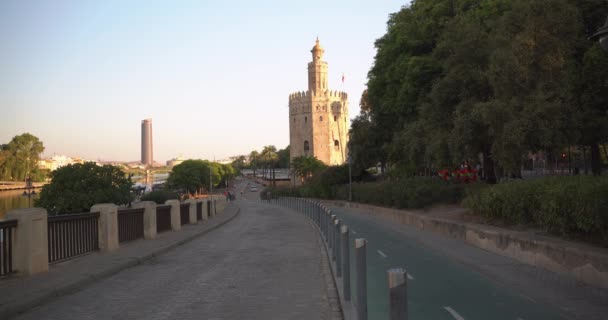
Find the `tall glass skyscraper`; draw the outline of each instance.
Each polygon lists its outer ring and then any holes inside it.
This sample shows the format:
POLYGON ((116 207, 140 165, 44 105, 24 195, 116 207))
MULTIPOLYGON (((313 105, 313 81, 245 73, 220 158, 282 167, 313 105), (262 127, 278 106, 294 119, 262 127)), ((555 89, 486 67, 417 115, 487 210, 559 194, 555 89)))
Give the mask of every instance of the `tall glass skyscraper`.
POLYGON ((141 164, 151 166, 153 163, 153 151, 152 128, 152 119, 146 119, 142 120, 141 129, 141 164))

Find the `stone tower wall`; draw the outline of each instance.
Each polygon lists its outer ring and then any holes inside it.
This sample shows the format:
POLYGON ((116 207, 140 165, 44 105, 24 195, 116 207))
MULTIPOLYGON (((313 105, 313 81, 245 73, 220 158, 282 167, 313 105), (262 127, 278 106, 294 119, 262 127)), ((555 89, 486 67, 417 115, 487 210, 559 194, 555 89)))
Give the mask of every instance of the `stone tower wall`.
POLYGON ((328 90, 327 86, 328 70, 328 65, 322 58, 324 51, 317 40, 316 44, 311 51, 314 59, 308 65, 308 84, 309 90, 289 94, 290 151, 291 159, 304 155, 313 156, 328 165, 338 165, 346 162, 348 154, 347 148, 348 138, 348 98, 346 93, 338 91, 328 90), (309 149, 305 150, 306 141, 309 149))

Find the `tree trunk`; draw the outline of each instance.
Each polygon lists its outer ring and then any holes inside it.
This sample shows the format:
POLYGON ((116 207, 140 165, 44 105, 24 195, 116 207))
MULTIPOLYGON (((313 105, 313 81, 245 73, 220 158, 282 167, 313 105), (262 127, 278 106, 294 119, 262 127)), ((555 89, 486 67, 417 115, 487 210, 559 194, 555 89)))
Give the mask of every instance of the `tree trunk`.
POLYGON ((591 164, 592 174, 596 176, 602 175, 601 174, 601 158, 600 153, 599 144, 596 143, 591 145, 591 164))
POLYGON ((495 165, 490 152, 484 152, 483 155, 483 167, 484 177, 486 178, 486 182, 490 184, 496 184, 497 180, 497 179, 495 171, 495 165))

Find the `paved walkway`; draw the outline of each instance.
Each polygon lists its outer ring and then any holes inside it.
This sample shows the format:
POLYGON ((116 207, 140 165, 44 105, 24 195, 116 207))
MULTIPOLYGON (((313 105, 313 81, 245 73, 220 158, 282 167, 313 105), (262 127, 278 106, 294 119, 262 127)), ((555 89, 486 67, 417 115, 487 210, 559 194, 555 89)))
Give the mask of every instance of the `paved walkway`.
POLYGON ((59 298, 47 304, 21 315, 18 319, 240 319, 331 319, 332 315, 327 296, 327 283, 325 279, 318 238, 311 225, 299 214, 255 201, 239 200, 234 204, 241 207, 240 214, 231 222, 177 248, 135 267, 128 269, 95 283, 76 293, 59 298))

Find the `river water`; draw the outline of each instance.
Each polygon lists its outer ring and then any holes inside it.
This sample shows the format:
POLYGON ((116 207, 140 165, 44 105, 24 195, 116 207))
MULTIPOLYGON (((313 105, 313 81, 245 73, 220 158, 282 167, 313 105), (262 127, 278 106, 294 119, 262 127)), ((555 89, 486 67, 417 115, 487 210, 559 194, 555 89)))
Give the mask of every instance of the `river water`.
MULTIPOLYGON (((0 220, 4 219, 5 214, 9 211, 14 209, 23 208, 28 208, 28 197, 22 196, 24 190, 10 190, 6 191, 0 191, 0 220)), ((152 179, 155 183, 159 183, 163 182, 168 178, 168 174, 165 173, 161 174, 154 174, 152 179)), ((133 178, 134 183, 139 184, 146 184, 145 177, 137 176, 133 178)), ((31 200, 31 205, 34 206, 34 196, 31 200)), ((39 188, 35 190, 38 193, 41 189, 39 188)), ((147 182, 150 184, 150 181, 147 182)))
MULTIPOLYGON (((28 197, 23 197, 23 190, 10 190, 6 191, 0 191, 0 220, 4 219, 5 213, 13 209, 24 208, 28 208, 28 197)), ((31 201, 32 207, 34 203, 34 197, 32 197, 31 201)), ((36 193, 40 191, 40 189, 36 189, 36 193)))

